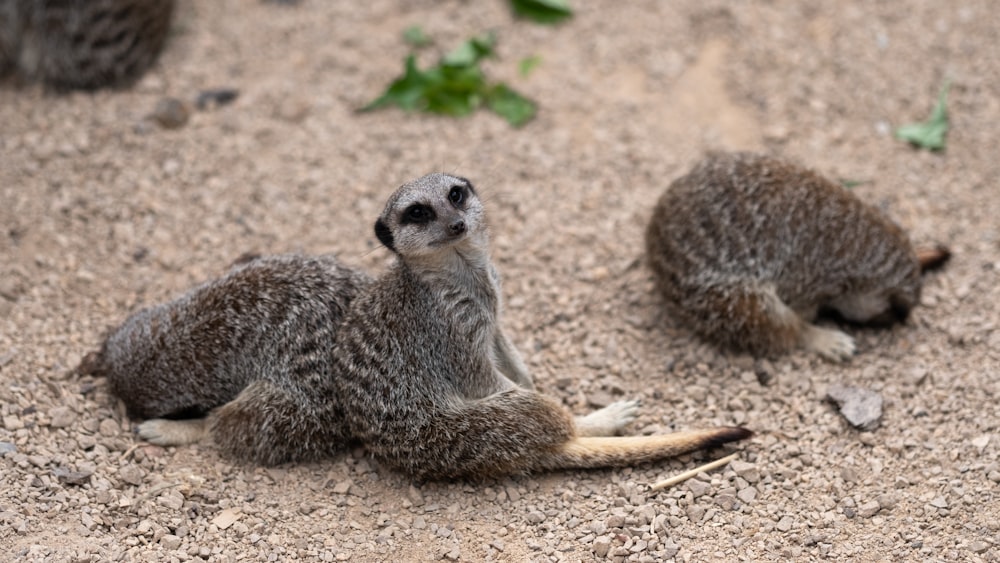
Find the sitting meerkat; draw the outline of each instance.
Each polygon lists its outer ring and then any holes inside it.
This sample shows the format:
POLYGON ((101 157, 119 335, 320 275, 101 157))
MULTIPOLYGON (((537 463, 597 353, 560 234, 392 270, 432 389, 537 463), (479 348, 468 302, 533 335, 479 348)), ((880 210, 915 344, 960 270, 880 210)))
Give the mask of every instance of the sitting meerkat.
POLYGON ((374 226, 378 240, 395 254, 396 262, 376 281, 331 259, 290 256, 254 260, 174 301, 136 313, 108 337, 100 351, 86 358, 80 371, 107 375, 112 392, 123 400, 132 415, 150 419, 138 425, 139 436, 159 445, 183 445, 210 436, 224 454, 264 464, 323 459, 353 443, 360 443, 385 464, 420 478, 485 477, 554 469, 617 466, 656 460, 749 437, 750 431, 736 426, 640 437, 613 437, 635 417, 638 403, 624 400, 576 419, 559 403, 536 392, 524 362, 501 328, 500 278, 490 259, 489 240, 482 202, 467 179, 434 173, 403 185, 392 195, 374 226))
POLYGON ((690 172, 672 183, 656 204, 646 232, 646 251, 657 285, 672 312, 696 333, 718 344, 760 356, 776 355, 801 347, 834 361, 849 359, 855 352, 854 340, 842 331, 812 324, 819 311, 829 310, 852 322, 882 324, 904 320, 919 300, 922 270, 938 266, 949 257, 944 248, 916 252, 904 231, 873 207, 817 173, 771 157, 746 153, 711 153, 690 172))
POLYGON ((140 77, 156 60, 165 43, 176 0, 0 0, 0 74, 16 69, 29 77, 39 79, 57 90, 90 89, 128 85, 140 77))

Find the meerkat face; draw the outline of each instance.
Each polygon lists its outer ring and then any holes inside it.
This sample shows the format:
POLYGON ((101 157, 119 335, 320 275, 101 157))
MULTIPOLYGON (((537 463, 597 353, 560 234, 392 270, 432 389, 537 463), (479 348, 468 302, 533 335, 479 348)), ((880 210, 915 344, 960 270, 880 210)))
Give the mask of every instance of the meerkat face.
POLYGON ((390 198, 383 212, 375 224, 375 234, 386 247, 404 257, 412 257, 433 254, 469 241, 475 241, 485 229, 482 205, 471 183, 467 179, 440 173, 425 176, 403 185, 390 198))

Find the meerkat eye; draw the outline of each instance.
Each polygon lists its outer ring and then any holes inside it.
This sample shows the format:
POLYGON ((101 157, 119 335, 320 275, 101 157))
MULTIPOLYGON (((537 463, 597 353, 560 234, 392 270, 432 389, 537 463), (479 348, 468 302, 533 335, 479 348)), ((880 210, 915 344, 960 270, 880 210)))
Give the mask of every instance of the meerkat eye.
POLYGON ((402 222, 405 223, 426 223, 434 220, 435 216, 434 211, 428 206, 421 204, 413 204, 405 210, 402 222))
POLYGON ((453 186, 450 191, 448 197, 450 202, 456 205, 459 205, 463 203, 466 197, 465 189, 460 186, 453 186))

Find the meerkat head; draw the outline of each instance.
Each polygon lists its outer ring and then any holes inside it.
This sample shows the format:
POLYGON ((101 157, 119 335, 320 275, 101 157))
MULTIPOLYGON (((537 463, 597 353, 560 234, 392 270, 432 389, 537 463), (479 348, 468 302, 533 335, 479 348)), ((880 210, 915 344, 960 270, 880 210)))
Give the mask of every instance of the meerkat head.
POLYGON ((482 205, 471 183, 466 179, 441 173, 434 173, 404 184, 390 197, 382 213, 375 224, 375 234, 382 244, 402 257, 415 257, 432 255, 443 250, 467 244, 480 244, 485 233, 485 226, 482 205))

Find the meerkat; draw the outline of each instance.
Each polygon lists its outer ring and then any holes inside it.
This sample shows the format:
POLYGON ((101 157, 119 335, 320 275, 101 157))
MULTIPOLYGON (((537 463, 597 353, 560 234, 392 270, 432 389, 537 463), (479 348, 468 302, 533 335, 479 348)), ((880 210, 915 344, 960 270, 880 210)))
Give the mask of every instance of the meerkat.
POLYGON ((375 281, 330 262, 320 265, 314 285, 299 281, 302 259, 256 260, 174 302, 138 313, 112 334, 83 370, 108 376, 112 391, 123 400, 129 412, 148 419, 137 426, 140 437, 159 445, 183 445, 210 437, 221 451, 234 458, 269 465, 326 458, 350 444, 359 444, 388 466, 418 478, 487 477, 558 469, 618 466, 656 460, 749 437, 750 431, 735 426, 655 436, 627 437, 613 436, 636 417, 637 401, 622 401, 575 419, 561 404, 536 392, 527 366, 501 327, 500 277, 490 258, 489 239, 482 202, 468 180, 438 172, 402 185, 389 199, 374 228, 377 239, 395 255, 395 262, 375 281), (261 269, 287 282, 288 287, 274 292, 272 281, 254 283, 261 269), (165 418, 178 413, 196 417, 180 420, 165 418), (333 303, 332 307, 309 311, 319 303, 333 303), (293 294, 302 304, 298 308, 288 300, 293 294), (149 360, 164 354, 170 361, 149 360))
POLYGON ((155 62, 165 44, 176 0, 0 0, 0 73, 17 70, 27 77, 37 79, 57 90, 86 89, 127 86, 136 80, 155 62))
POLYGON ((904 231, 872 206, 811 170, 771 157, 748 153, 711 153, 684 176, 673 182, 656 204, 646 231, 646 253, 658 288, 672 312, 697 334, 722 346, 760 356, 774 356, 802 347, 835 362, 849 359, 855 352, 855 341, 841 330, 814 325, 817 313, 827 309, 852 322, 882 324, 904 320, 919 300, 922 271, 939 265, 949 257, 945 248, 915 251, 904 231))

